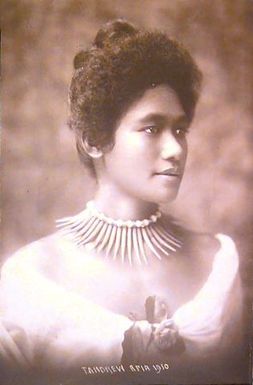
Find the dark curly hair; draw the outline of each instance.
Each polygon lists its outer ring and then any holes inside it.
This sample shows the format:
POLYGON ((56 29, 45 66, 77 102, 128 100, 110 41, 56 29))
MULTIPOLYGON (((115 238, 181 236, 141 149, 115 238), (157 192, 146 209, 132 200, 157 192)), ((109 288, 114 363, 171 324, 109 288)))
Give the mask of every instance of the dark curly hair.
POLYGON ((69 126, 76 133, 77 141, 77 148, 81 159, 94 173, 93 162, 83 149, 84 138, 90 145, 101 149, 113 144, 114 135, 116 123, 132 102, 143 94, 145 90, 155 85, 168 84, 177 94, 190 122, 193 117, 201 82, 201 73, 189 53, 176 41, 169 38, 166 34, 156 31, 145 31, 139 30, 129 23, 123 20, 116 20, 106 24, 103 28, 99 30, 90 49, 78 53, 74 59, 74 72, 70 88, 70 113, 69 126))

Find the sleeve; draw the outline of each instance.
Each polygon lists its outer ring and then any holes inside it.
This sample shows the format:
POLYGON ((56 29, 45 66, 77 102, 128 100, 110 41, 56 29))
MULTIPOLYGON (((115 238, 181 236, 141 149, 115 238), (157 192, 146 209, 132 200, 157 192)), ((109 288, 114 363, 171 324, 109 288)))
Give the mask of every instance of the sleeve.
POLYGON ((192 301, 188 302, 177 310, 173 317, 173 319, 179 330, 180 335, 193 345, 197 344, 200 355, 203 350, 215 348, 217 345, 225 342, 224 336, 228 334, 229 328, 234 330, 234 338, 239 336, 240 332, 235 332, 236 330, 240 330, 239 324, 241 323, 242 299, 240 280, 238 272, 239 262, 238 252, 232 239, 222 234, 216 236, 220 243, 220 248, 214 258, 212 270, 205 284, 192 301))
POLYGON ((15 282, 15 273, 16 257, 10 257, 3 266, 1 271, 0 292, 0 361, 6 367, 24 370, 28 370, 31 367, 34 360, 34 347, 32 343, 32 335, 28 335, 25 329, 25 326, 18 314, 25 314, 25 309, 21 310, 23 299, 18 287, 15 282))
POLYGON ((2 270, 0 300, 1 313, 0 344, 0 353, 6 361, 10 359, 22 367, 34 365, 43 365, 54 368, 58 368, 85 365, 91 360, 93 364, 105 365, 111 362, 119 362, 122 354, 122 343, 125 331, 132 325, 132 321, 122 315, 114 313, 86 299, 82 296, 59 285, 48 279, 33 268, 20 254, 19 256, 11 257, 5 264, 2 270))
POLYGON ((4 365, 5 367, 9 368, 13 367, 18 368, 23 370, 27 370, 31 367, 32 359, 32 348, 30 345, 29 340, 26 334, 23 329, 14 323, 8 321, 2 316, 0 319, 0 360, 4 365))

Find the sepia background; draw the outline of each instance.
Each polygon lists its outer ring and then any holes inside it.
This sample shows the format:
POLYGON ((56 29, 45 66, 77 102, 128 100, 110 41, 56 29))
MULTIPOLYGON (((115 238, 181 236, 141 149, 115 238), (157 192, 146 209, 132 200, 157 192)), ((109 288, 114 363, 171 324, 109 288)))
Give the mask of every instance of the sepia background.
POLYGON ((249 0, 131 0, 124 1, 102 0, 28 0, 10 1, 2 5, 3 39, 2 43, 3 103, 2 172, 2 261, 20 246, 54 231, 54 219, 77 213, 92 196, 95 185, 79 162, 75 149, 74 138, 67 126, 68 108, 68 86, 71 78, 73 56, 79 50, 88 46, 103 23, 114 18, 123 17, 143 28, 159 28, 183 42, 193 55, 204 74, 203 91, 189 138, 189 155, 187 169, 178 199, 171 209, 174 214, 196 230, 228 233, 235 239, 241 256, 243 280, 250 294, 250 271, 252 267, 253 205, 252 195, 253 185, 253 129, 252 125, 253 109, 253 2, 249 0))

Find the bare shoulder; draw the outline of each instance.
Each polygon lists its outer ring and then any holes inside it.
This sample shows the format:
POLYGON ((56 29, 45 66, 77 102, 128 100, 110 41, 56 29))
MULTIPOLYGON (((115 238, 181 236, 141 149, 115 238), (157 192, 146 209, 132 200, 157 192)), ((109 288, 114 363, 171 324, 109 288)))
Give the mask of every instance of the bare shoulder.
POLYGON ((205 252, 212 255, 216 253, 220 249, 221 245, 220 241, 215 234, 210 233, 206 232, 198 232, 190 229, 186 226, 178 221, 174 218, 170 216, 165 216, 163 225, 167 228, 171 229, 172 233, 178 238, 183 240, 184 248, 186 252, 192 254, 197 254, 205 252))
POLYGON ((177 238, 182 239, 183 245, 181 251, 182 257, 186 259, 193 264, 197 263, 200 269, 202 265, 204 269, 211 269, 214 259, 218 251, 224 246, 222 245, 223 239, 219 239, 216 235, 211 233, 194 231, 185 226, 170 216, 166 216, 164 224, 167 228, 170 228, 173 233, 177 238))
POLYGON ((191 231, 188 230, 185 237, 186 241, 186 245, 187 249, 190 253, 191 254, 199 256, 205 256, 203 257, 208 258, 212 259, 220 249, 221 248, 221 244, 220 242, 214 234, 210 233, 191 231))
POLYGON ((62 242, 57 232, 56 232, 26 245, 22 247, 9 257, 4 263, 2 267, 2 273, 12 271, 18 269, 22 267, 31 269, 42 270, 46 269, 50 265, 55 262, 60 255, 60 251, 62 247, 61 242, 62 242))
POLYGON ((233 261, 238 265, 238 254, 235 243, 231 237, 227 235, 223 234, 216 234, 196 232, 190 232, 190 236, 188 238, 187 246, 190 251, 190 253, 195 255, 201 259, 203 258, 207 261, 213 262, 215 256, 225 258, 225 260, 232 262, 233 261))

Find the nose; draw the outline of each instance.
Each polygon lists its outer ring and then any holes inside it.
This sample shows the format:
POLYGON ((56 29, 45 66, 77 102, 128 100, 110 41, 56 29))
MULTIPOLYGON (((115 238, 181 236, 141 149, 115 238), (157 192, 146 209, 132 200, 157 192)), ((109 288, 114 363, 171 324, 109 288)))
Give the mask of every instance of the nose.
POLYGON ((172 132, 170 131, 165 133, 161 139, 162 140, 161 149, 161 157, 165 160, 172 158, 175 160, 180 160, 181 156, 182 156, 184 151, 184 147, 180 140, 174 136, 172 132))

